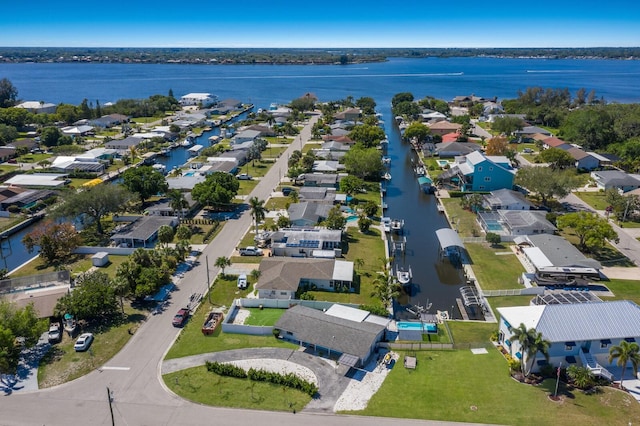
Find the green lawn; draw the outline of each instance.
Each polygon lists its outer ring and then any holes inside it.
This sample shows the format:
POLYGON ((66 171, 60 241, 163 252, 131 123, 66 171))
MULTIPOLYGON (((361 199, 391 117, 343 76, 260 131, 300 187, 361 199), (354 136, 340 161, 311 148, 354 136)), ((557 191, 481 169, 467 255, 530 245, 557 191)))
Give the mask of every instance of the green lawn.
POLYGON ((480 235, 480 227, 476 220, 476 215, 470 211, 463 209, 460 204, 462 198, 445 198, 440 199, 444 206, 450 219, 454 222, 456 228, 461 237, 470 237, 474 235, 474 231, 478 235, 480 235))
POLYGON ((2 231, 10 228, 21 223, 24 219, 25 218, 20 215, 11 215, 11 217, 1 217, 0 220, 0 231, 2 231))
POLYGON ((610 279, 601 283, 605 285, 614 293, 615 297, 611 298, 603 298, 603 300, 630 300, 640 305, 640 280, 634 280, 610 279))
POLYGON ((85 352, 75 352, 73 346, 76 339, 72 339, 65 332, 62 342, 53 346, 43 359, 38 370, 38 382, 41 389, 61 384, 87 374, 110 359, 122 349, 145 318, 146 312, 126 306, 126 316, 123 321, 110 327, 103 327, 90 325, 81 331, 94 333, 95 338, 89 350, 85 352))
POLYGON ((265 203, 265 207, 269 210, 282 210, 287 209, 289 205, 293 203, 293 199, 288 196, 286 197, 272 197, 265 203))
POLYGON ((573 193, 596 210, 605 210, 609 204, 606 200, 604 192, 575 192, 573 193))
POLYGON ((481 287, 486 290, 522 288, 517 280, 525 270, 515 254, 499 255, 495 253, 512 252, 508 245, 504 243, 498 248, 493 248, 486 244, 466 243, 465 246, 471 260, 473 270, 481 287))
POLYGON ((240 195, 249 195, 257 185, 258 181, 254 179, 255 180, 239 180, 239 189, 237 194, 240 195))
POLYGON ((250 316, 246 319, 244 323, 245 325, 264 326, 274 326, 275 324, 285 311, 285 309, 270 309, 248 308, 244 308, 250 311, 250 316))
POLYGON ((220 376, 207 371, 205 366, 199 366, 165 375, 163 378, 168 387, 179 396, 197 403, 222 407, 276 411, 299 411, 311 400, 310 396, 298 390, 287 388, 274 384, 220 376))
POLYGON ((561 385, 559 394, 563 396, 562 402, 553 402, 546 397, 554 391, 555 381, 547 380, 540 386, 525 385, 513 380, 508 373, 507 363, 497 350, 490 349, 488 354, 476 355, 467 350, 451 351, 433 351, 417 352, 417 368, 413 370, 403 368, 401 362, 397 363, 388 376, 380 390, 373 397, 365 410, 347 413, 374 416, 427 419, 432 420, 519 425, 554 425, 561 424, 598 425, 627 425, 630 419, 637 419, 640 415, 640 405, 630 395, 605 387, 601 393, 588 396, 576 390, 570 391, 561 385))

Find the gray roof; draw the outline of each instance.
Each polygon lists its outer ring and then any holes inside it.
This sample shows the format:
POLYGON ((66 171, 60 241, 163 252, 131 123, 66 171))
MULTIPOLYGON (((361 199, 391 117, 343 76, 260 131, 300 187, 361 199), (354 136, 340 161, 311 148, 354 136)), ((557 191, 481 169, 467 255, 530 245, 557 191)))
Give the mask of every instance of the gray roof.
POLYGON ((275 324, 275 328, 291 332, 302 341, 334 350, 338 352, 354 355, 363 360, 367 358, 378 337, 384 331, 385 326, 369 322, 358 322, 328 315, 320 311, 300 305, 296 305, 285 312, 275 324))
MULTIPOLYGON (((510 316, 516 318, 521 317, 522 311, 526 313, 529 308, 535 324, 537 318, 536 330, 542 333, 543 337, 552 342, 583 341, 606 339, 640 338, 640 307, 631 301, 622 300, 622 301, 545 305, 541 311, 535 311, 540 307, 499 308, 499 310, 504 319, 508 321, 510 316)), ((520 324, 510 324, 515 328, 520 324)))
POLYGON ((436 144, 436 151, 441 155, 449 153, 453 153, 457 155, 464 155, 472 152, 481 150, 482 147, 478 143, 460 142, 447 142, 436 144))
POLYGON ((508 189, 499 189, 491 192, 490 194, 484 196, 486 201, 491 205, 499 205, 504 206, 518 203, 530 206, 530 207, 534 205, 524 197, 522 193, 508 189))
POLYGON ((535 225, 537 230, 544 229, 548 231, 555 231, 557 228, 550 222, 546 218, 546 211, 514 210, 499 210, 498 213, 511 229, 523 228, 535 225))
POLYGON ((333 202, 335 199, 336 193, 335 189, 331 188, 321 187, 302 187, 299 191, 299 196, 301 200, 306 201, 324 201, 333 202))
POLYGON ((457 232, 452 229, 448 228, 443 228, 436 230, 436 235, 439 241, 441 249, 445 249, 454 246, 464 248, 464 245, 457 232))
POLYGON ((597 260, 586 257, 574 246, 562 237, 548 234, 540 234, 536 235, 528 235, 527 238, 533 246, 538 247, 547 258, 556 267, 585 267, 589 268, 602 269, 602 265, 597 260))
POLYGON ((257 289, 297 291, 301 278, 314 279, 331 281, 333 276, 335 263, 335 259, 296 258, 290 257, 270 257, 262 260, 259 265, 260 277, 255 287, 257 289))
POLYGON ((161 226, 166 225, 173 226, 173 224, 177 222, 178 218, 173 216, 166 217, 154 216, 144 216, 132 223, 126 231, 114 234, 111 238, 112 240, 121 239, 144 241, 148 241, 158 230, 161 226))
POLYGON ((316 202, 312 203, 306 202, 297 203, 291 204, 288 210, 289 219, 293 222, 304 220, 316 223, 326 218, 328 213, 332 206, 331 204, 328 204, 316 202))
POLYGON ((602 171, 596 171, 592 172, 598 179, 603 185, 610 186, 635 186, 640 185, 640 181, 628 174, 624 172, 617 170, 606 170, 602 171))

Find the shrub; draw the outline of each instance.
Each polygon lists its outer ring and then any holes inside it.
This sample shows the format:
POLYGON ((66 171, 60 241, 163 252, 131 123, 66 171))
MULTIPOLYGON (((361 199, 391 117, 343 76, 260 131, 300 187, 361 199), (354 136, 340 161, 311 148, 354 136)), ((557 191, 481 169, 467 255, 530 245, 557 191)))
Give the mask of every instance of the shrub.
POLYGON ((318 391, 318 386, 303 379, 292 373, 285 374, 281 374, 260 369, 256 369, 250 368, 247 374, 250 380, 267 382, 300 390, 313 397, 318 391))
POLYGON ((231 364, 215 362, 211 362, 207 361, 205 365, 208 371, 215 373, 222 376, 226 376, 238 378, 247 378, 247 374, 245 370, 241 368, 231 364))

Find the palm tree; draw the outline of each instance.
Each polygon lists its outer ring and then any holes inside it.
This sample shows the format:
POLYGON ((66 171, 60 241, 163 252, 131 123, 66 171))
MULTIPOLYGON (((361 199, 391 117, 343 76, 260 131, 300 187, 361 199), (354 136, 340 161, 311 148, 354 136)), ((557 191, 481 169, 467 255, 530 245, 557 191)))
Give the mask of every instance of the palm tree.
POLYGON ((214 266, 221 268, 223 277, 225 274, 225 268, 229 266, 232 264, 230 259, 226 257, 222 256, 217 258, 214 264, 214 266))
POLYGON ((570 366, 566 369, 567 374, 574 384, 574 385, 580 389, 588 389, 592 387, 594 383, 594 377, 592 372, 587 368, 583 366, 578 366, 574 364, 570 366))
POLYGON ((372 296, 379 298, 386 310, 390 307, 392 300, 400 294, 401 285, 395 280, 395 278, 391 272, 391 260, 382 260, 383 270, 378 272, 378 276, 373 281, 374 289, 372 293, 372 296))
POLYGON ((542 333, 531 329, 534 338, 527 353, 527 360, 528 368, 526 368, 525 376, 529 375, 533 366, 533 363, 538 353, 542 354, 547 362, 549 361, 549 348, 551 345, 551 341, 544 339, 542 333), (529 365, 529 358, 531 359, 531 363, 529 365))
POLYGON ((517 328, 511 328, 512 340, 517 340, 520 346, 521 360, 521 370, 524 375, 528 376, 533 365, 536 356, 539 352, 544 355, 547 362, 549 357, 548 352, 551 343, 543 338, 542 333, 538 332, 533 328, 527 329, 525 324, 521 323, 517 328))
POLYGON ((168 247, 168 244, 173 240, 174 236, 174 231, 172 227, 168 225, 162 225, 158 230, 157 237, 159 242, 165 246, 166 247, 168 247))
POLYGON ((624 390, 623 383, 624 375, 626 371, 627 365, 630 361, 633 369, 634 375, 635 377, 638 372, 638 368, 640 365, 640 346, 636 343, 623 340, 619 345, 613 346, 610 348, 609 355, 609 363, 611 363, 617 359, 616 366, 622 367, 622 371, 620 381, 620 388, 624 390))
POLYGON ((256 197, 249 198, 249 204, 251 211, 251 216, 253 217, 255 226, 255 234, 258 235, 258 223, 264 219, 268 210, 264 206, 264 200, 260 200, 256 197))
POLYGON ((183 219, 183 210, 189 207, 189 204, 184 195, 181 191, 176 189, 171 189, 167 194, 170 200, 169 205, 173 210, 174 212, 178 212, 178 215, 181 220, 183 219))

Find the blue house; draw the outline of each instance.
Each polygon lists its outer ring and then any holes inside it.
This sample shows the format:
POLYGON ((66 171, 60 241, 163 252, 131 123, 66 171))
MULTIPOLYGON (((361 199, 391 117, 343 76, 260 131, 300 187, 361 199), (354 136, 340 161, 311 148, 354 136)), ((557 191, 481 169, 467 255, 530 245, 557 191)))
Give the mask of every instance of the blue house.
POLYGON ((447 180, 464 191, 493 191, 501 189, 512 189, 515 175, 515 170, 511 166, 509 159, 504 156, 486 156, 478 150, 461 157, 457 157, 454 165, 447 171, 440 176, 440 180, 447 180))
MULTIPOLYGON (((513 356, 525 362, 527 371, 535 372, 548 363, 556 367, 560 365, 567 367, 574 364, 586 367, 595 375, 612 380, 620 378, 621 370, 614 359, 613 365, 608 361, 609 351, 612 346, 619 345, 621 341, 640 342, 640 307, 631 301, 621 301, 539 305, 497 308, 500 315, 498 342, 513 356), (532 328, 541 333, 544 339, 550 341, 548 362, 540 352, 532 359, 527 359, 527 355, 522 353, 518 341, 512 338, 512 330, 518 327, 523 323, 528 330, 532 328)), ((627 372, 627 379, 631 378, 631 373, 627 372)))

